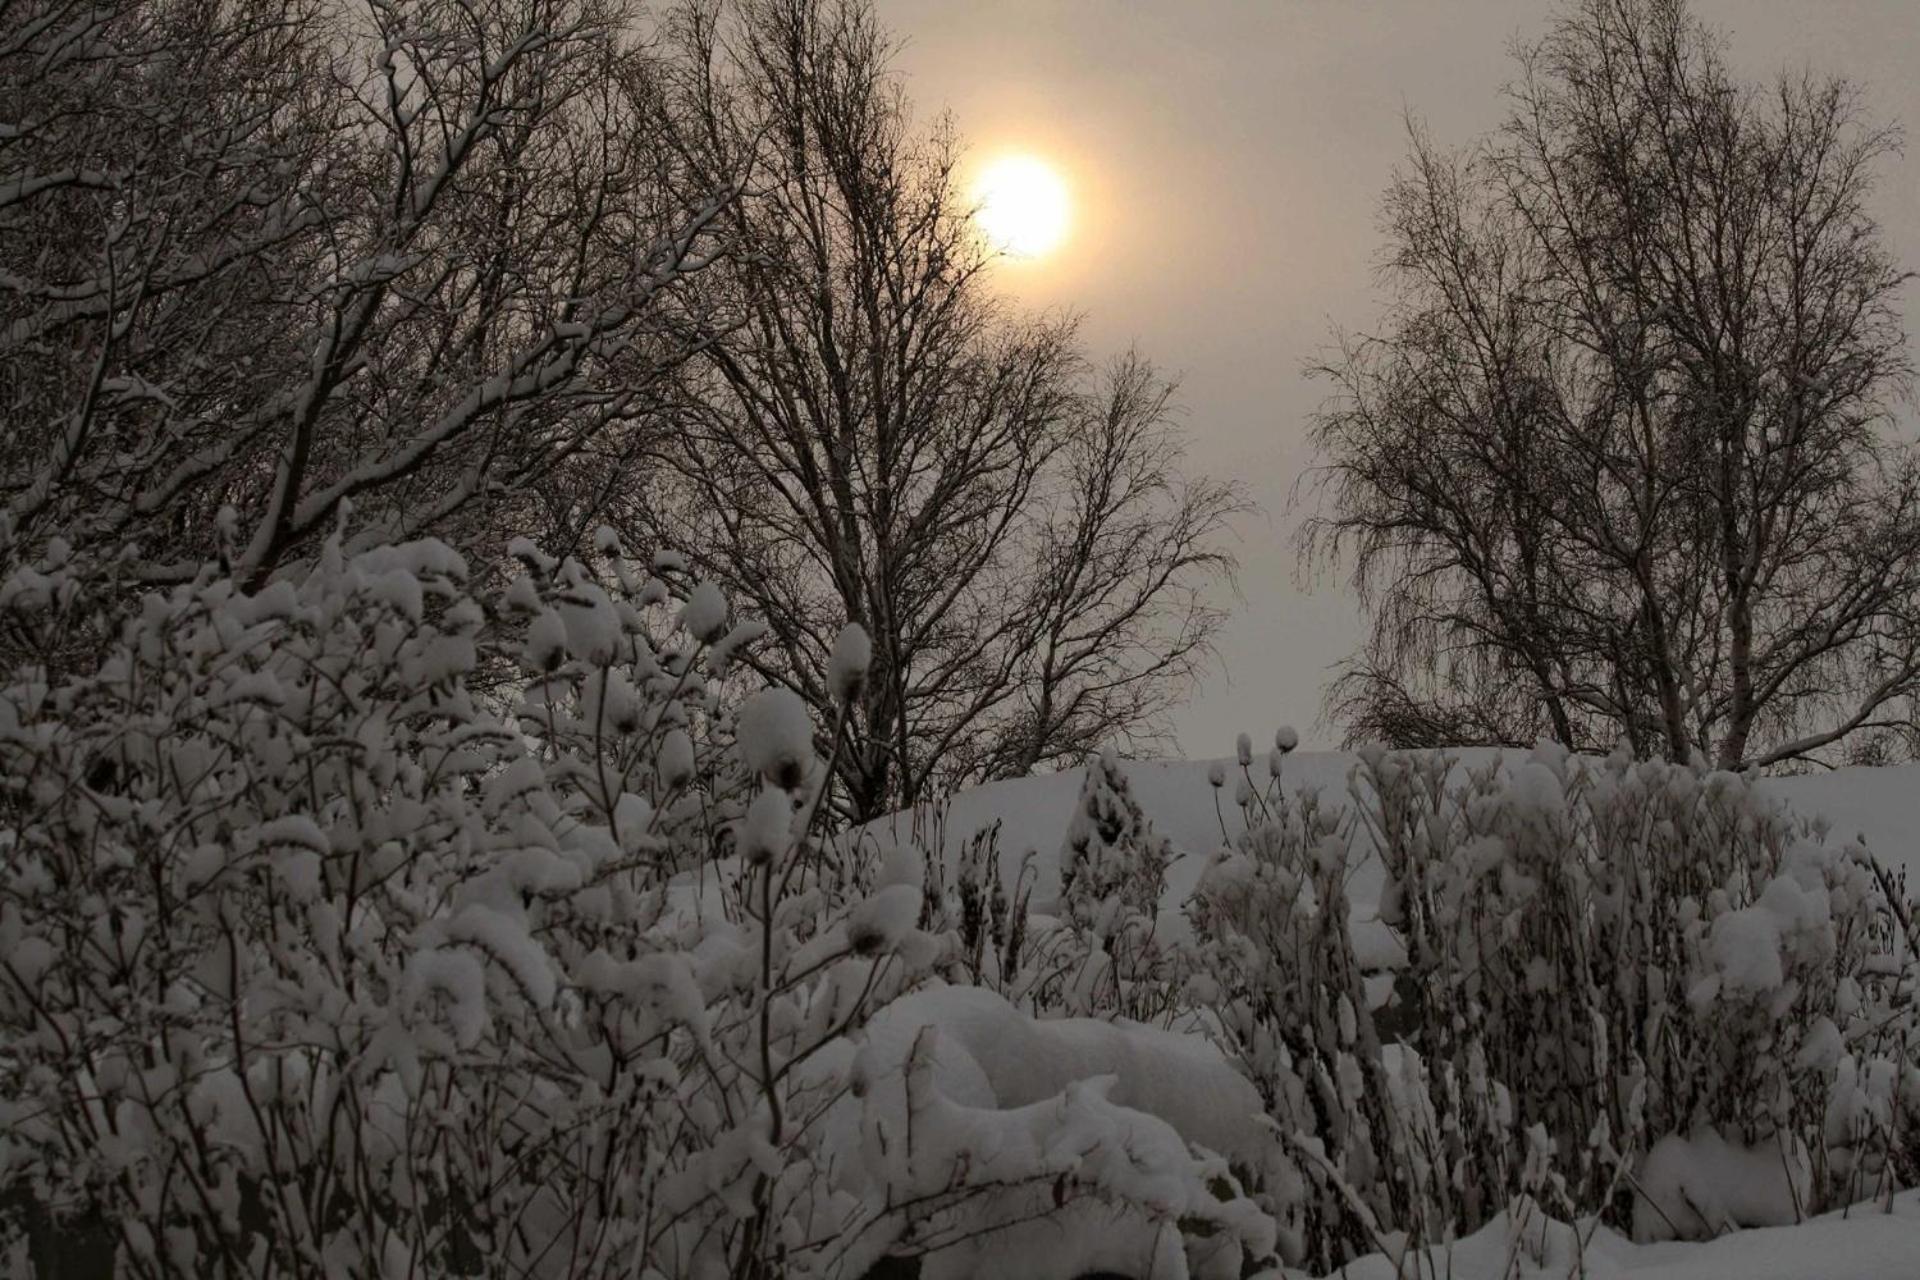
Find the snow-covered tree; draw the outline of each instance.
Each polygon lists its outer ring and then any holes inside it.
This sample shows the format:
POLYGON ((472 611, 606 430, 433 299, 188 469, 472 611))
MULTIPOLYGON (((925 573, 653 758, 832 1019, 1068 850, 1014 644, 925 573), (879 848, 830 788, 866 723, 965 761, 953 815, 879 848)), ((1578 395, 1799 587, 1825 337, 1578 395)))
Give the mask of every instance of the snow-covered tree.
POLYGON ((732 189, 724 185, 677 203, 643 114, 657 87, 617 4, 603 0, 374 0, 361 7, 283 0, 209 4, 156 0, 22 0, 8 6, 0 59, 0 404, 11 427, 0 441, 0 512, 19 536, 39 541, 56 532, 83 555, 132 553, 139 579, 181 583, 219 555, 251 582, 313 554, 351 502, 354 546, 438 534, 494 556, 516 532, 580 546, 617 462, 639 446, 634 426, 658 409, 660 376, 684 350, 658 326, 660 296, 703 260, 702 232, 732 189))

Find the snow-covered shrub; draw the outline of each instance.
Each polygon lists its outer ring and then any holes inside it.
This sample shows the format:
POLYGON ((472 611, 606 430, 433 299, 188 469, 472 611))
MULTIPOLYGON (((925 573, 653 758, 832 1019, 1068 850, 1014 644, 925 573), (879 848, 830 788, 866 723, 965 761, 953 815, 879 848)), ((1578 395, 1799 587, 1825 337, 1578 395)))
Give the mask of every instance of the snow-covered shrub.
MULTIPOLYGON (((1170 842, 1154 830, 1134 796, 1121 761, 1111 750, 1091 757, 1058 855, 1059 897, 1043 914, 1032 909, 1039 873, 1033 849, 1013 867, 1002 866, 998 820, 973 832, 946 865, 929 870, 928 927, 955 936, 956 946, 944 959, 942 974, 954 982, 988 987, 1039 1016, 1093 1015, 1162 1022, 1179 1004, 1179 958, 1158 934, 1167 867, 1174 855, 1170 842)), ((925 804, 912 813, 913 828, 930 848, 947 848, 945 807, 925 804)))
POLYGON ((1356 861, 1349 826, 1312 791, 1290 799, 1280 787, 1285 747, 1269 756, 1265 785, 1254 784, 1246 740, 1242 740, 1236 801, 1245 816, 1244 832, 1206 869, 1189 910, 1195 931, 1186 996, 1209 1012, 1213 1032, 1257 1085, 1276 1144, 1263 1184, 1290 1259, 1326 1270, 1379 1246, 1379 1231, 1394 1228, 1421 1238, 1423 1227, 1448 1221, 1445 1168, 1436 1168, 1431 1114, 1419 1104, 1418 1060, 1383 1052, 1369 1009, 1366 984, 1351 932, 1352 911, 1346 888, 1356 861))
MULTIPOLYGON (((6 1145, 0 1180, 55 1215, 111 1223, 125 1274, 378 1275, 765 1272, 809 1248, 849 1211, 818 1190, 805 1126, 820 1105, 796 1069, 914 977, 930 948, 914 930, 918 883, 856 894, 810 850, 818 781, 812 724, 768 694, 746 704, 736 751, 711 673, 743 636, 696 590, 673 627, 669 590, 608 545, 595 569, 517 548, 526 570, 494 600, 467 594, 465 565, 443 545, 419 542, 344 558, 335 544, 300 584, 280 580, 251 595, 218 575, 143 600, 99 659, 81 669, 17 668, 0 694, 0 943, 6 1145), (730 870, 734 886, 717 912, 697 886, 730 870)), ((90 582, 48 567, 15 570, 0 593, 8 624, 31 639, 86 605, 90 582)))
POLYGON ((1040 1004, 1074 1014, 1106 1013, 1150 1021, 1167 1013, 1174 990, 1169 952, 1155 933, 1172 848, 1168 840, 1154 830, 1134 796, 1117 754, 1110 750, 1088 758, 1082 788, 1059 856, 1062 928, 1052 933, 1035 964, 1052 972, 1033 996, 1040 1004))
MULTIPOLYGON (((1311 794, 1287 798, 1278 787, 1279 757, 1256 785, 1244 742, 1235 794, 1246 828, 1207 868, 1189 910, 1195 931, 1186 996, 1257 1086, 1278 1147, 1254 1187, 1279 1224, 1286 1255, 1327 1268, 1368 1249, 1400 1254, 1475 1228, 1524 1200, 1570 1219, 1589 1213, 1667 1233, 1711 1229, 1683 1204, 1691 1168, 1736 1164, 1777 1170, 1752 1197, 1716 1192, 1730 1220, 1750 1225, 1800 1216, 1914 1180, 1920 1082, 1913 1007, 1919 971, 1865 851, 1839 846, 1761 797, 1744 778, 1658 762, 1575 759, 1548 747, 1525 759, 1468 770, 1443 754, 1362 751, 1344 813, 1311 794), (1403 967, 1394 984, 1403 1043, 1385 1045, 1363 962, 1345 889, 1362 857, 1379 857, 1387 874, 1377 922, 1403 967), (1737 1152, 1704 1166, 1685 1151, 1737 1152)), ((1229 771, 1215 766, 1214 795, 1225 793, 1229 771)))
MULTIPOLYGON (((930 929, 954 939, 954 948, 945 959, 944 972, 954 984, 984 987, 1020 1001, 1034 977, 1029 954, 1034 867, 1031 852, 1022 862, 1011 881, 1001 872, 998 841, 1001 823, 997 820, 972 833, 961 847, 950 869, 937 858, 928 875, 929 901, 927 911, 930 929)), ((944 811, 933 811, 937 833, 930 847, 945 848, 944 811)))
POLYGON ((1904 1023, 1894 976, 1908 967, 1871 868, 1859 851, 1840 847, 1758 794, 1744 777, 1662 762, 1587 761, 1544 746, 1514 767, 1460 772, 1443 756, 1365 752, 1354 780, 1355 806, 1388 872, 1380 916, 1406 940, 1420 1051, 1440 1088, 1435 1106, 1456 1120, 1469 1173, 1459 1184, 1470 1221, 1501 1207, 1527 1162, 1511 1137, 1542 1126, 1557 1177, 1577 1206, 1626 1215, 1625 1170, 1665 1137, 1703 1132, 1808 1169, 1809 1204, 1787 1206, 1794 1214, 1844 1198, 1827 1153, 1828 1115, 1842 1061, 1854 1053, 1883 1054, 1904 1023), (1507 1157, 1492 1149, 1508 1134, 1507 1157))
MULTIPOLYGON (((719 593, 633 563, 609 535, 590 564, 514 547, 521 571, 499 592, 476 594, 458 555, 431 541, 344 555, 336 539, 303 577, 248 590, 211 567, 191 584, 144 596, 55 552, 0 578, 0 618, 16 652, 40 655, 0 683, 0 1270, 26 1273, 49 1229, 104 1241, 124 1276, 860 1276, 883 1254, 921 1254, 950 1272, 1015 1229, 1066 1231, 1201 1273, 1227 1275, 1268 1252, 1265 1220, 1191 1136, 1135 1105, 1137 1034, 1108 1025, 1081 1073, 1120 1072, 1120 1088, 1063 1079, 1019 1099, 951 1097, 913 1064, 863 1048, 865 1022, 954 950, 919 927, 930 890, 917 846, 849 853, 823 837, 840 724, 824 735, 791 695, 722 679, 754 628, 731 624, 719 593)), ((838 688, 858 693, 853 643, 838 688)))

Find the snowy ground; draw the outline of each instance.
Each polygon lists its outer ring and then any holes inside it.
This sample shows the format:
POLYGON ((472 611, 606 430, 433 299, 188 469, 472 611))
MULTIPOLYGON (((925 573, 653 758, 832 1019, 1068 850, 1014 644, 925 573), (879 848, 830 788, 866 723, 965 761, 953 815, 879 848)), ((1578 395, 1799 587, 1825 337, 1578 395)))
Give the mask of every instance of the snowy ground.
MULTIPOLYGON (((952 852, 996 819, 1001 825, 998 842, 1003 873, 1010 882, 1030 851, 1034 856, 1035 907, 1044 909, 1057 889, 1056 859, 1083 782, 1083 769, 991 784, 955 796, 937 819, 925 813, 890 818, 903 837, 913 824, 944 823, 944 846, 952 852)), ((1896 873, 1904 870, 1909 885, 1920 887, 1920 764, 1885 768, 1846 768, 1818 774, 1770 779, 1761 784, 1800 812, 1826 818, 1839 838, 1859 837, 1896 873)), ((1242 827, 1231 790, 1239 768, 1228 758, 1229 785, 1217 793, 1207 782, 1211 761, 1129 762, 1125 767, 1135 795, 1157 830, 1168 836, 1183 856, 1170 875, 1170 900, 1186 896, 1206 856, 1242 827)), ((1331 752, 1288 755, 1283 776, 1286 790, 1318 789, 1326 800, 1345 800, 1352 755, 1331 752)), ((1361 866, 1349 894, 1357 904, 1377 901, 1379 866, 1369 858, 1361 866)), ((1464 767, 1482 765, 1497 755, 1492 749, 1455 752, 1464 767)), ((1265 780, 1259 761, 1251 769, 1257 783, 1265 780)))
MULTIPOLYGON (((1774 779, 1763 784, 1801 812, 1825 817, 1841 839, 1859 837, 1893 870, 1904 870, 1910 893, 1920 892, 1920 764, 1878 768, 1853 767, 1802 776, 1774 779)), ((1912 1274, 1920 1277, 1920 1261, 1912 1274)))
MULTIPOLYGON (((1589 1235, 1580 1265, 1576 1265, 1571 1230, 1562 1224, 1536 1217, 1516 1231, 1506 1214, 1451 1247, 1405 1260, 1402 1274, 1412 1280, 1555 1280, 1583 1276, 1591 1280, 1619 1277, 1623 1280, 1913 1280, 1920 1275, 1920 1192, 1905 1192, 1888 1205, 1860 1206, 1795 1226, 1739 1231, 1704 1244, 1635 1244, 1602 1227, 1589 1235)), ((1343 1280, 1397 1280, 1392 1262, 1378 1253, 1351 1263, 1341 1274, 1343 1280)))

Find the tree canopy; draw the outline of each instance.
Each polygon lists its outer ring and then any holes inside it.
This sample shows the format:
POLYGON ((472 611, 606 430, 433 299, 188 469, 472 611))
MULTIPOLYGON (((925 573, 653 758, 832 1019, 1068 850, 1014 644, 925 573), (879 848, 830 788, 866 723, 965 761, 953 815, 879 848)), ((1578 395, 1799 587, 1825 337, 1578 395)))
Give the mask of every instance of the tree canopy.
POLYGON ((1857 90, 1844 79, 1785 73, 1769 84, 1742 83, 1728 70, 1719 39, 1675 0, 1585 0, 1519 54, 1504 127, 1461 151, 1445 151, 1414 125, 1411 157, 1382 202, 1391 306, 1377 335, 1348 337, 1320 371, 1334 391, 1316 424, 1325 501, 1306 526, 1306 553, 1347 552, 1372 616, 1372 633, 1330 700, 1354 736, 1418 745, 1553 738, 1579 748, 1613 745, 1736 767, 1795 759, 1905 725, 1920 668, 1920 502, 1910 446, 1894 438, 1892 413, 1911 371, 1895 296, 1906 277, 1889 257, 1869 208, 1874 173, 1898 136, 1867 121, 1857 90))

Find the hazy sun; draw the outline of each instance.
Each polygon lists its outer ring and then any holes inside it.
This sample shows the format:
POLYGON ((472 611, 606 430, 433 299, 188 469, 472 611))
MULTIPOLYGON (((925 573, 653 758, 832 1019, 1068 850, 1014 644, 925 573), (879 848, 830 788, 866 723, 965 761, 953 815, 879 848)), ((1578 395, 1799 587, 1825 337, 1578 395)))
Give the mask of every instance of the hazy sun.
POLYGON ((1070 224, 1070 206, 1067 189, 1056 170, 1033 155, 1007 155, 986 165, 973 186, 979 223, 990 242, 1010 255, 1023 258, 1037 258, 1049 254, 1063 242, 1070 224))

